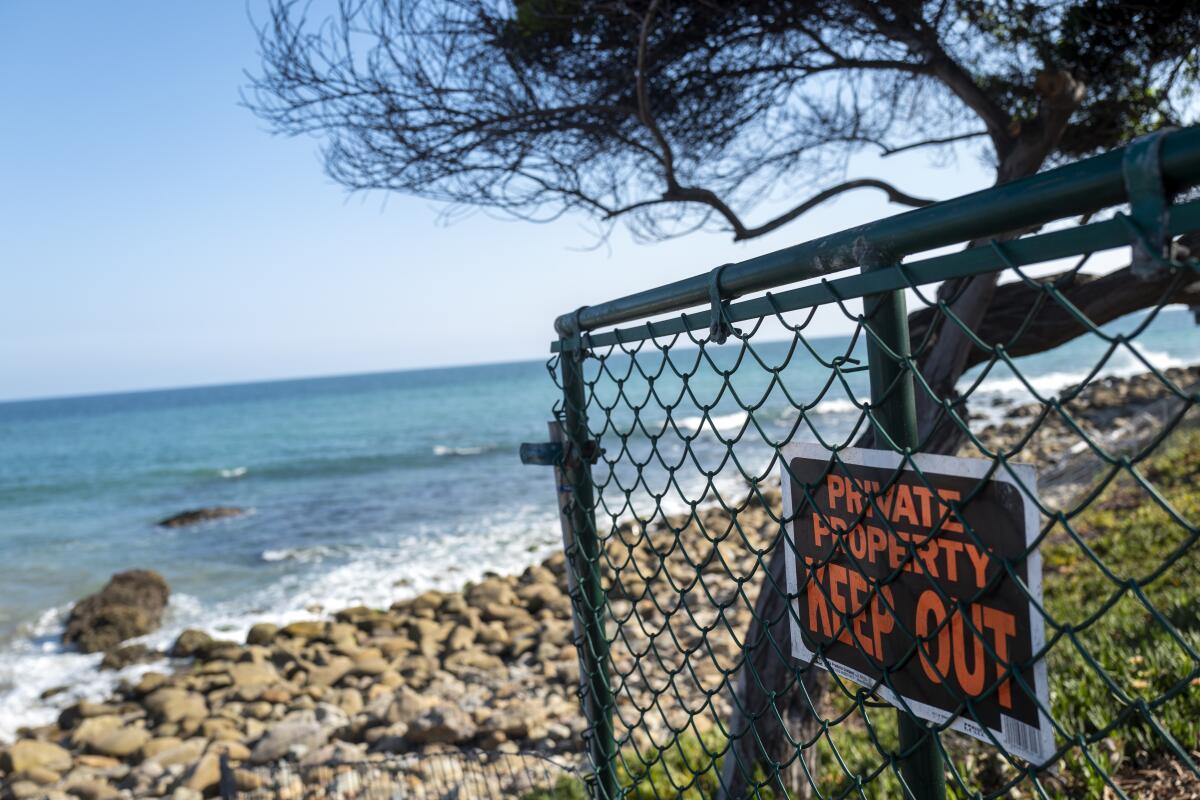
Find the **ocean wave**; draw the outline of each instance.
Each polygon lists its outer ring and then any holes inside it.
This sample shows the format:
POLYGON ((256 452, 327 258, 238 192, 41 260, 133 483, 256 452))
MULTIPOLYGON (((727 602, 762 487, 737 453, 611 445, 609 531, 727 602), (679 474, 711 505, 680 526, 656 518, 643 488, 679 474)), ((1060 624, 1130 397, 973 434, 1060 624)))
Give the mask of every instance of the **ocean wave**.
POLYGON ((862 410, 852 400, 845 398, 826 399, 807 412, 813 414, 857 414, 862 410))
POLYGON ((470 456, 482 454, 493 449, 491 446, 461 446, 435 445, 432 449, 433 454, 440 457, 451 456, 470 456))
POLYGON ((694 433, 700 432, 702 428, 707 431, 719 433, 740 431, 748 418, 748 411, 739 411, 728 414, 705 417, 701 416, 690 416, 679 420, 676 424, 680 431, 694 433))
POLYGON ((289 480, 299 478, 364 475, 396 469, 427 467, 430 463, 430 456, 426 454, 402 453, 372 453, 332 457, 313 457, 284 460, 256 466, 255 475, 262 479, 275 480, 289 480))
POLYGON ((1028 395, 1030 387, 1038 393, 1044 395, 1056 393, 1085 379, 1089 373, 1085 372, 1068 372, 1058 371, 1027 378, 1023 381, 1016 376, 985 379, 975 390, 975 393, 998 395, 1028 395))
POLYGON ((232 468, 218 470, 218 474, 221 478, 228 479, 236 479, 245 476, 248 472, 248 468, 244 466, 240 466, 232 468))
POLYGON ((264 550, 260 555, 261 560, 267 562, 290 561, 301 563, 319 563, 331 556, 346 555, 346 549, 327 545, 314 545, 305 547, 270 549, 264 550))

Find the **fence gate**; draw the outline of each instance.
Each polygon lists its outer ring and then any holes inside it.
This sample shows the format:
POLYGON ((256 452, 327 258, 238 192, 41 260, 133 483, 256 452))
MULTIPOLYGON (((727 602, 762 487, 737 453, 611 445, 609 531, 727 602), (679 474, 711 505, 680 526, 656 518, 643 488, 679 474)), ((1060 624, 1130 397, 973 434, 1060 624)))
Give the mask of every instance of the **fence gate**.
POLYGON ((555 464, 575 614, 592 797, 1180 797, 1200 794, 1200 429, 1197 420, 1200 348, 1190 309, 1200 309, 1200 199, 1200 128, 1148 136, 1119 151, 822 238, 559 317, 550 370, 563 395, 551 427, 559 441, 522 449, 525 461, 555 464), (822 336, 833 315, 850 334, 822 336))

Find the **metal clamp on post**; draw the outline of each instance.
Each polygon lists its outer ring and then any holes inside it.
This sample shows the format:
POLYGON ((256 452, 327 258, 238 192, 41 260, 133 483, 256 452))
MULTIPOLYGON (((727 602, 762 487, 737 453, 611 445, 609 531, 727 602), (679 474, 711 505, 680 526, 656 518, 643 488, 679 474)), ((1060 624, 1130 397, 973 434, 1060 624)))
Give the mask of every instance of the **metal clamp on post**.
POLYGON ((730 333, 737 333, 727 318, 729 300, 722 300, 720 286, 720 280, 723 269, 732 265, 728 263, 713 269, 710 274, 709 285, 709 297, 711 306, 710 317, 709 340, 719 345, 725 343, 730 333))
POLYGON ((1131 269, 1135 277, 1144 280, 1152 279, 1161 271, 1170 255, 1170 240, 1168 221, 1171 199, 1167 193, 1161 166, 1160 152, 1163 138, 1174 129, 1168 128, 1135 139, 1126 147, 1122 165, 1123 176, 1130 205, 1130 220, 1141 235, 1133 241, 1131 269))
MULTIPOLYGON (((564 446, 563 442, 554 441, 538 443, 522 443, 519 448, 520 462, 525 465, 548 466, 573 466, 581 462, 573 460, 573 453, 569 445, 564 446)), ((604 451, 596 440, 589 440, 583 447, 583 460, 590 464, 595 464, 604 451)))

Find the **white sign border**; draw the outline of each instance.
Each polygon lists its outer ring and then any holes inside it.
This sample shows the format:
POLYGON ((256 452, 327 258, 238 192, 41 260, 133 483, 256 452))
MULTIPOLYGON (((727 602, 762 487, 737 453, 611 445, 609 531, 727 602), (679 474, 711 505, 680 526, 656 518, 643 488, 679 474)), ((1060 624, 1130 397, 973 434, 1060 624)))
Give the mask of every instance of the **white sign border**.
MULTIPOLYGON (((815 660, 816 654, 804 645, 799 626, 800 610, 796 559, 790 553, 785 560, 788 593, 792 597, 793 613, 789 617, 793 657, 835 672, 848 680, 871 689, 888 703, 901 709, 906 705, 917 716, 941 725, 952 717, 949 712, 907 697, 900 698, 886 686, 858 671, 824 657, 815 660)), ((1039 658, 1034 664, 1033 673, 1036 696, 1040 704, 1038 732, 1040 748, 1036 752, 1009 742, 1001 730, 986 729, 976 721, 956 715, 949 727, 992 745, 1000 741, 1006 751, 1041 767, 1055 752, 1053 727, 1045 711, 1050 705, 1045 658, 1039 658)), ((997 469, 990 479, 1010 484, 1016 489, 1023 502, 1026 547, 1031 547, 1039 536, 1041 514, 1030 496, 1038 496, 1036 469, 1032 465, 1008 463, 1007 468, 997 469), (1008 470, 1017 473, 1019 481, 1008 470)), ((924 472, 984 479, 993 466, 991 460, 919 453, 911 456, 911 461, 924 472)), ((1033 547, 1026 561, 1026 581, 1030 595, 1030 634, 1033 653, 1039 652, 1045 645, 1044 620, 1034 601, 1042 602, 1042 564, 1040 550, 1033 547)), ((781 482, 785 516, 792 514, 793 504, 789 466, 794 458, 831 461, 831 450, 818 443, 794 442, 781 449, 781 482)), ((848 465, 896 470, 905 459, 901 454, 893 451, 852 447, 837 451, 839 458, 848 465)), ((793 519, 783 525, 793 553, 797 547, 793 519)))

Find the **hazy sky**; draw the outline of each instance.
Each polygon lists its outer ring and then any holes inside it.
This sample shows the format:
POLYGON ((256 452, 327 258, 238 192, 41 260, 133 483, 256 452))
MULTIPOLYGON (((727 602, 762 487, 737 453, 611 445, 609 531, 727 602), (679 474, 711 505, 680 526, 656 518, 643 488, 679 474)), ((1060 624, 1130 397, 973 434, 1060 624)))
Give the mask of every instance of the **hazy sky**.
MULTIPOLYGON (((594 241, 580 218, 544 225, 499 220, 480 213, 445 227, 432 203, 404 196, 350 195, 322 174, 315 140, 274 138, 238 101, 245 70, 257 69, 256 40, 241 0, 212 0, 85 3, 49 0, 0 0, 0 399, 536 358, 546 353, 556 314, 904 210, 860 192, 756 242, 734 246, 724 234, 700 234, 659 245, 637 245, 619 231, 605 248, 585 250, 594 241)), ((942 198, 987 185, 988 173, 968 154, 956 167, 933 169, 918 155, 862 165, 862 172, 892 178, 905 189, 942 198)), ((840 322, 831 316, 821 323, 832 333, 840 322)))

